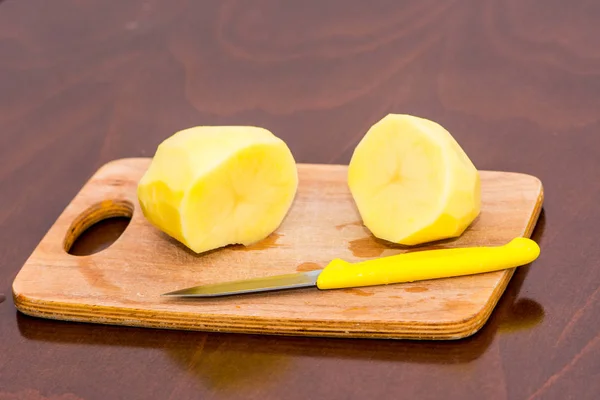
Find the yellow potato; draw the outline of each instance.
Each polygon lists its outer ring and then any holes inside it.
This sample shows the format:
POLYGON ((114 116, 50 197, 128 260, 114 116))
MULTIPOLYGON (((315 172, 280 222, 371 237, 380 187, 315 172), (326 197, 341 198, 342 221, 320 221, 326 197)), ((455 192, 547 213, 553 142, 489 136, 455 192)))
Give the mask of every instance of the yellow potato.
POLYGON ((243 126, 199 126, 180 131, 163 141, 159 146, 148 169, 139 182, 137 192, 140 205, 146 219, 156 227, 179 241, 195 252, 199 253, 231 244, 249 245, 265 238, 278 228, 291 206, 297 190, 298 179, 295 161, 287 145, 266 129, 243 126))
POLYGON ((405 114, 389 114, 370 128, 355 149, 349 165, 348 184, 364 224, 376 237, 399 244, 412 245, 460 236, 479 214, 481 205, 481 193, 479 173, 467 155, 448 131, 433 121, 405 114))

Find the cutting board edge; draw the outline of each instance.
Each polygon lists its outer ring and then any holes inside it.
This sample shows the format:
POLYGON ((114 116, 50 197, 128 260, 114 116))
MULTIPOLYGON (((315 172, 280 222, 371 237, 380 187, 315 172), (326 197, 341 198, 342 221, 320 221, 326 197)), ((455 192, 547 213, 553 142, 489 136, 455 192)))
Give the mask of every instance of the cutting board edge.
MULTIPOLYGON (((136 327, 157 329, 256 334, 297 336, 354 338, 436 340, 454 340, 466 338, 476 333, 486 324, 496 303, 482 306, 472 317, 444 323, 434 322, 429 324, 406 321, 398 323, 386 321, 376 322, 370 321, 364 324, 372 329, 356 329, 362 322, 352 321, 311 321, 304 319, 297 321, 282 319, 232 316, 231 320, 236 323, 214 323, 214 315, 170 311, 161 313, 161 318, 153 318, 158 312, 149 310, 123 307, 94 306, 92 312, 89 306, 30 298, 23 294, 12 293, 16 308, 22 313, 29 316, 60 321, 136 327), (313 324, 309 330, 305 328, 308 322, 313 324), (101 311, 102 317, 97 316, 101 311)), ((512 271, 505 271, 503 279, 507 284, 512 275, 512 271)), ((221 315, 219 320, 227 320, 227 315, 221 315)))

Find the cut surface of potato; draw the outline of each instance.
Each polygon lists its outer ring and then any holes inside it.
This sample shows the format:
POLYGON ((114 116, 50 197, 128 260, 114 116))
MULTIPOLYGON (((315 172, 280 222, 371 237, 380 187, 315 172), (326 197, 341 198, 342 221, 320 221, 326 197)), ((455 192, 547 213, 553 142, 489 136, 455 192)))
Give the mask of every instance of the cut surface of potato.
POLYGON ((460 236, 480 213, 481 194, 479 173, 467 155, 448 131, 433 121, 405 114, 389 114, 370 128, 354 150, 348 170, 348 184, 364 224, 378 238, 404 245, 413 245, 460 236))
POLYGON ((233 244, 249 245, 265 238, 278 228, 289 210, 297 191, 298 179, 295 161, 287 145, 282 140, 264 128, 241 126, 199 126, 180 131, 165 140, 159 145, 148 169, 138 184, 137 194, 143 214, 150 223, 198 253, 233 244))

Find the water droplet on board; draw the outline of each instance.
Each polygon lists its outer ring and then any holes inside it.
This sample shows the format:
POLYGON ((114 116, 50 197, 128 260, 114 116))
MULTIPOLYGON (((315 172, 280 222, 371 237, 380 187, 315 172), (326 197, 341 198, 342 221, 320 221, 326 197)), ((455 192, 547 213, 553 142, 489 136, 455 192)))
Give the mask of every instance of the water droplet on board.
POLYGON ((381 256, 387 247, 378 242, 374 238, 369 236, 370 237, 366 237, 350 241, 349 244, 349 249, 355 257, 376 257, 381 256))
POLYGON ((4 302, 6 298, 1 292, 0 295, 0 303, 4 302))
POLYGON ((305 262, 297 266, 296 270, 299 272, 304 272, 322 269, 324 268, 320 265, 316 263, 310 262, 305 262))
POLYGON ((360 289, 356 288, 351 288, 349 289, 343 289, 343 292, 360 296, 372 296, 375 294, 374 293, 360 289))
POLYGON ((408 287, 404 289, 406 292, 417 293, 428 291, 429 289, 425 287, 408 287))
POLYGON ((282 245, 277 243, 278 239, 284 235, 276 233, 272 233, 271 235, 261 241, 258 242, 251 245, 246 246, 240 245, 235 245, 231 246, 231 250, 244 251, 264 250, 275 247, 279 247, 282 245))

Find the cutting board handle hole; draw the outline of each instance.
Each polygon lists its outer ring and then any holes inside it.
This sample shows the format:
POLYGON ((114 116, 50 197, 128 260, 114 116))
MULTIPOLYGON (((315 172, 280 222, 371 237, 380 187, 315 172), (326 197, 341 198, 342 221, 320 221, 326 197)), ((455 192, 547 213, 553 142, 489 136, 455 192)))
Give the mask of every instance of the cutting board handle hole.
POLYGON ((65 251, 71 255, 82 256, 93 254, 106 249, 118 239, 127 227, 133 215, 134 206, 131 202, 124 200, 106 200, 95 204, 88 208, 75 219, 71 225, 65 237, 63 246, 65 251))

